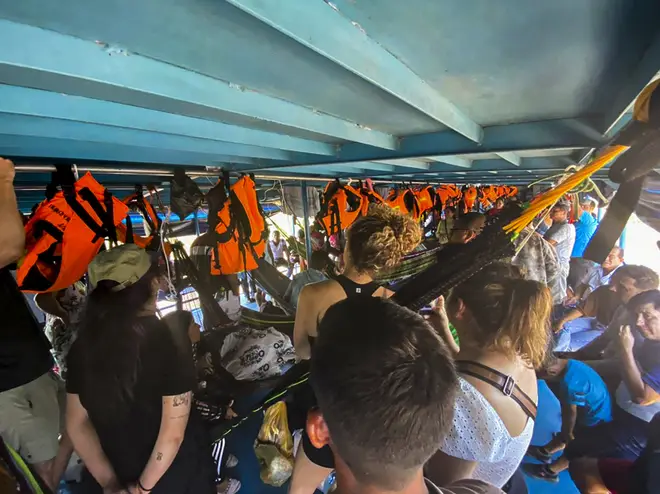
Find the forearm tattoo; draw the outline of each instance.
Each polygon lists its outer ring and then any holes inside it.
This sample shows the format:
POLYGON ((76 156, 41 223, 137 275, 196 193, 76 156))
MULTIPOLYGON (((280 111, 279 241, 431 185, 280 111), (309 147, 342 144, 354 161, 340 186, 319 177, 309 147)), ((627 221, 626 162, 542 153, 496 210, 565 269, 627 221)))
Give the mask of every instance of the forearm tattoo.
POLYGON ((183 393, 185 394, 178 395, 173 398, 173 407, 186 406, 188 406, 190 402, 190 398, 188 393, 183 393))
POLYGON ((156 460, 161 462, 163 455, 161 452, 157 452, 156 456, 156 460))

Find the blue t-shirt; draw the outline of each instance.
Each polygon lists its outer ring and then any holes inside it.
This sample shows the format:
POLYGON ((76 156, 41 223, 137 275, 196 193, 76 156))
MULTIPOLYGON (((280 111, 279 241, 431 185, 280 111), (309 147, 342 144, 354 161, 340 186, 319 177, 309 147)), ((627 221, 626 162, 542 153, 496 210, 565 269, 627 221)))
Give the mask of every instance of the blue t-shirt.
POLYGON ((572 252, 571 257, 583 257, 584 252, 589 242, 593 236, 598 226, 598 222, 588 211, 583 211, 579 219, 575 224, 576 237, 572 252))
POLYGON ((604 422, 612 421, 612 406, 609 392, 605 383, 599 375, 588 365, 576 360, 569 360, 560 384, 560 402, 578 406, 578 413, 577 424, 582 426, 589 427, 604 422))

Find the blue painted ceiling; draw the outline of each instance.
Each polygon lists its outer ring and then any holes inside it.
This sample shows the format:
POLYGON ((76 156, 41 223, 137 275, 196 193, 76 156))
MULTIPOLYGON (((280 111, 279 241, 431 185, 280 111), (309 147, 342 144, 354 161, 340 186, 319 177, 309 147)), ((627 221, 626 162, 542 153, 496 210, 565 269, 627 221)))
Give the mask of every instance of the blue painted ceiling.
POLYGON ((39 189, 49 180, 46 166, 62 160, 84 167, 122 168, 123 173, 94 174, 118 193, 137 182, 161 185, 175 166, 202 173, 209 167, 253 172, 265 182, 270 177, 298 178, 371 177, 382 181, 482 182, 522 184, 564 168, 608 140, 638 92, 660 71, 660 3, 656 0, 472 0, 468 2, 428 0, 188 0, 63 0, 58 2, 0 1, 0 156, 12 157, 20 167, 17 181, 21 206, 40 199, 39 189), (146 176, 133 170, 158 169, 146 176))

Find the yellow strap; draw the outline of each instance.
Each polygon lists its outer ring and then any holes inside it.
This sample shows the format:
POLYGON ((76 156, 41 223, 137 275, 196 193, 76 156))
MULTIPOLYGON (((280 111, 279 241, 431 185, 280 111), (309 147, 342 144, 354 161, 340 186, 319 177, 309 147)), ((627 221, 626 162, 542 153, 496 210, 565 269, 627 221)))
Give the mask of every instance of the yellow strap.
POLYGON ((598 157, 555 187, 536 197, 522 215, 511 222, 504 227, 504 232, 509 233, 513 232, 519 233, 528 225, 529 225, 538 214, 555 203, 565 194, 574 188, 627 150, 628 146, 617 145, 608 148, 601 153, 598 157))
POLYGON ((45 494, 44 492, 35 478, 27 465, 19 454, 15 451, 8 444, 4 444, 12 457, 14 462, 22 472, 24 476, 28 481, 35 494, 45 494))

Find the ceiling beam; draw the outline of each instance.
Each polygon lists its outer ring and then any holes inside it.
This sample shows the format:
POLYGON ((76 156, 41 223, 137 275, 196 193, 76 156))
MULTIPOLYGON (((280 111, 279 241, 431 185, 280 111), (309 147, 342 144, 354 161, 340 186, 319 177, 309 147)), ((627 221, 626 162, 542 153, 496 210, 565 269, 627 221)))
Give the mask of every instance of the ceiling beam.
POLYGON ((344 68, 437 121, 476 142, 481 141, 482 129, 454 104, 437 92, 402 62, 372 39, 358 26, 331 6, 330 2, 301 0, 287 0, 283 2, 268 0, 228 0, 228 2, 344 68))
POLYGON ((303 156, 314 156, 277 149, 218 141, 133 129, 50 118, 0 113, 0 134, 40 137, 89 142, 103 142, 112 144, 127 145, 201 153, 265 159, 290 161, 303 156))
MULTIPOLYGON (((441 124, 475 142, 482 142, 483 128, 448 99, 434 89, 400 60, 368 36, 361 27, 344 15, 330 2, 302 0, 288 0, 284 2, 275 2, 271 0, 227 0, 233 5, 305 46, 402 101, 441 124)), ((502 154, 501 158, 519 167, 521 161, 513 152, 502 154)))
MULTIPOLYGON (((536 122, 484 127, 484 137, 481 143, 476 143, 451 131, 447 131, 411 136, 400 139, 400 147, 396 150, 384 150, 356 144, 348 144, 341 146, 337 156, 331 159, 315 158, 305 162, 283 163, 270 168, 285 168, 293 166, 348 164, 367 161, 388 162, 399 159, 431 159, 444 162, 438 165, 439 169, 451 170, 456 167, 469 167, 471 162, 461 156, 484 153, 493 154, 520 151, 536 150, 540 152, 568 148, 577 149, 598 147, 607 141, 600 136, 581 121, 573 119, 561 119, 536 122)), ((516 166, 504 160, 499 160, 501 164, 497 168, 511 168, 516 166)))
POLYGON ((0 83, 35 88, 115 102, 172 113, 246 125, 267 124, 281 128, 277 132, 288 133, 287 128, 318 134, 336 139, 357 142, 386 149, 396 149, 397 139, 392 135, 372 130, 351 122, 192 71, 122 50, 117 50, 103 43, 97 43, 26 25, 0 19, 0 83))
POLYGON ((106 101, 23 87, 0 85, 0 112, 21 115, 52 118, 141 130, 233 143, 279 149, 287 151, 324 155, 335 155, 336 145, 305 139, 197 118, 158 111, 106 101))
POLYGON ((131 163, 158 163, 178 166, 208 166, 225 167, 232 170, 246 168, 250 166, 274 166, 274 162, 263 162, 255 158, 226 156, 194 152, 116 144, 105 142, 91 142, 28 136, 0 135, 0 156, 13 158, 20 157, 47 158, 68 160, 72 161, 81 160, 104 161, 131 163))

